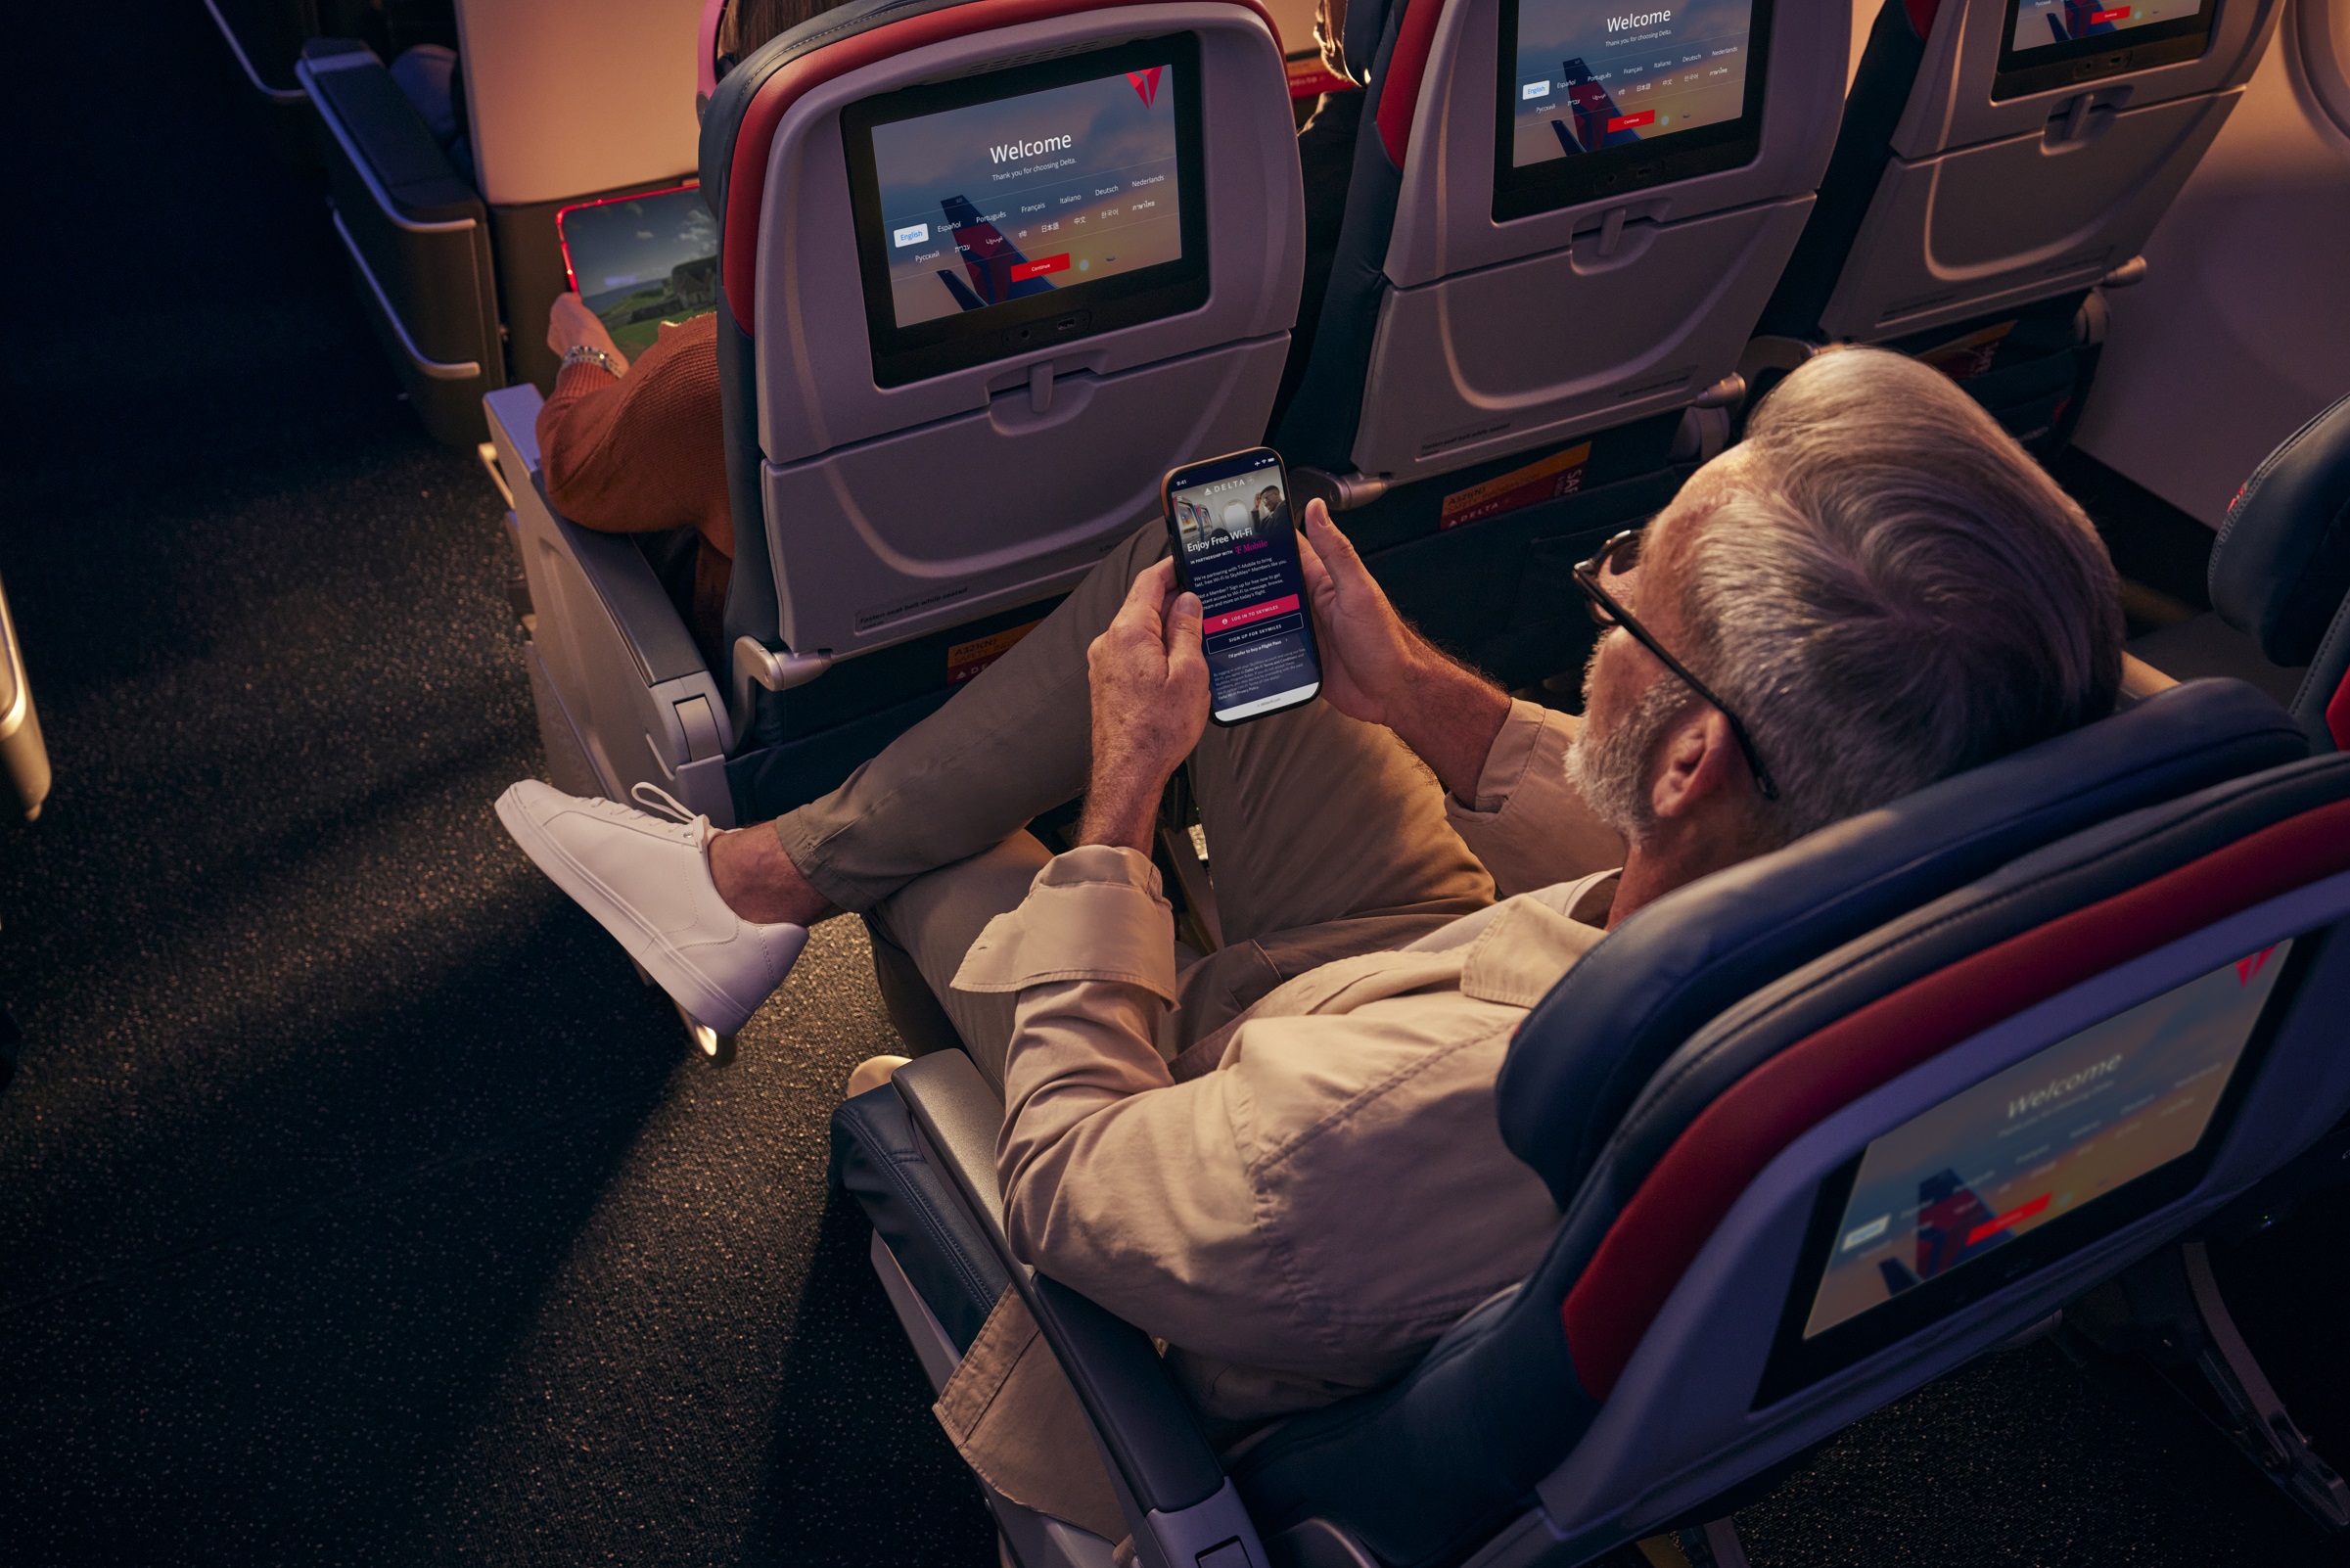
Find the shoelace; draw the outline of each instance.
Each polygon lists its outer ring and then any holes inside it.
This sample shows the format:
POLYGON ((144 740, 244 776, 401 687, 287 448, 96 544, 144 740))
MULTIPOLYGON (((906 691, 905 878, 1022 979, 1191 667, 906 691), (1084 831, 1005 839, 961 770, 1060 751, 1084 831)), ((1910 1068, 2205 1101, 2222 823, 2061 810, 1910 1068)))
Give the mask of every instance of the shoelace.
POLYGON ((640 781, 631 787, 630 797, 649 813, 669 817, 683 825, 691 825, 701 819, 701 814, 691 811, 667 792, 647 781, 640 781))

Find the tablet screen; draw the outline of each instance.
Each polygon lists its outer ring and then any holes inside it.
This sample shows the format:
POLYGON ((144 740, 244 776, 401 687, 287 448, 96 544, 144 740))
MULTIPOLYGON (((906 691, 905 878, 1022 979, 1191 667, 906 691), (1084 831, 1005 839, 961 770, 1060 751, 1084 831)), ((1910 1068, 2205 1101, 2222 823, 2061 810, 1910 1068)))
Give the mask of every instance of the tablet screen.
POLYGON ((655 342, 661 323, 687 320, 715 308, 717 228, 694 182, 669 189, 575 205, 557 211, 556 224, 571 286, 605 326, 622 351, 632 359, 655 342))
POLYGON ((845 115, 877 372, 903 380, 1169 312, 1169 300, 1135 300, 1189 282, 1204 302, 1205 259, 1198 228, 1197 50, 1187 35, 899 93, 852 107, 845 115))
POLYGON ((1505 0, 1501 134, 1497 150, 1497 218, 1514 216, 1749 161, 1759 147, 1762 36, 1768 27, 1769 0, 1646 0, 1638 5, 1588 0, 1505 0))

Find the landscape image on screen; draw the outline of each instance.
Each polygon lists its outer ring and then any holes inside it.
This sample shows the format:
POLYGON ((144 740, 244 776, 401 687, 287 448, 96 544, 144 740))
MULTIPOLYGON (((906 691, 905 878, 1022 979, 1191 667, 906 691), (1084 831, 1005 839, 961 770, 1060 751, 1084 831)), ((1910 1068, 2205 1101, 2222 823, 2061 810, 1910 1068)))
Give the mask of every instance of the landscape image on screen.
POLYGON ((2076 41, 2163 22, 2194 17, 2201 10, 2198 0, 2018 0, 2014 32, 2008 47, 2017 51, 2076 41))
POLYGON ((1808 1339, 1954 1268, 1966 1265, 2192 1150, 2201 1138, 2291 948, 2287 941, 2189 982, 2046 1049, 1875 1140, 1866 1148, 1806 1327, 1808 1339))
POLYGON ((1174 65, 1166 65, 874 126, 871 135, 895 321, 902 327, 1178 259, 1182 256, 1174 65))
POLYGON ((1593 5, 1585 0, 1523 0, 1519 13, 1512 163, 1517 167, 1643 141, 1739 118, 1743 109, 1752 0, 1661 0, 1657 3, 1593 5))
POLYGON ((697 188, 688 187, 568 208, 559 215, 560 232, 582 301, 602 320, 618 347, 632 359, 652 345, 663 322, 678 322, 714 309, 718 236, 716 226, 697 188))

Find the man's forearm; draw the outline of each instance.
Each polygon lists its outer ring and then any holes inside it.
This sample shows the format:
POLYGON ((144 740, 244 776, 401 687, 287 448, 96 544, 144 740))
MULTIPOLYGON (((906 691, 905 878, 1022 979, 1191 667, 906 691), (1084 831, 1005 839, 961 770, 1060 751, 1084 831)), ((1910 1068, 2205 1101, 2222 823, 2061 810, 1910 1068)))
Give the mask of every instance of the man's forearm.
POLYGON ((1495 740, 1510 711, 1510 697, 1487 679, 1455 662, 1416 635, 1416 653, 1388 707, 1388 725, 1433 770, 1447 791, 1465 805, 1475 805, 1478 782, 1495 740))
POLYGON ((1095 760, 1080 818, 1079 843, 1128 848, 1148 856, 1153 851, 1158 808, 1166 787, 1166 778, 1154 776, 1138 758, 1123 757, 1095 760))

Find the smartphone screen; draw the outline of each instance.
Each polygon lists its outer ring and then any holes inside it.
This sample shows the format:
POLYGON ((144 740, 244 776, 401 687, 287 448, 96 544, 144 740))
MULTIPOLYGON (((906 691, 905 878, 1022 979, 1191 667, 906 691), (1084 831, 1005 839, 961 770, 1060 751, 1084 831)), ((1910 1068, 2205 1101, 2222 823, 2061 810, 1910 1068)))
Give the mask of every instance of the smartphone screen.
POLYGON ((1202 599, 1205 657, 1210 670, 1212 717, 1221 724, 1238 723, 1301 705, 1319 693, 1320 676, 1285 476, 1279 457, 1270 448, 1259 448, 1180 468, 1167 477, 1164 492, 1181 583, 1202 599))

